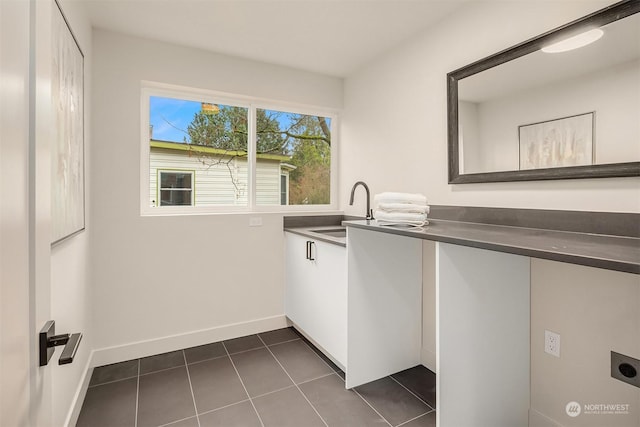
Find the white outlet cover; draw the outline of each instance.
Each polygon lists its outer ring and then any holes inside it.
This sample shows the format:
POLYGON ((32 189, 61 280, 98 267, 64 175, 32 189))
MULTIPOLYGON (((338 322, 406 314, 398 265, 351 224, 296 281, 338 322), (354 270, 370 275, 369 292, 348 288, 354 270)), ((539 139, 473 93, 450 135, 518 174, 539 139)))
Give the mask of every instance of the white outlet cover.
POLYGON ((556 333, 551 331, 545 330, 545 352, 552 355, 556 357, 560 357, 560 335, 556 333))
POLYGON ((258 226, 262 226, 262 217, 250 217, 249 222, 249 226, 255 227, 258 226))

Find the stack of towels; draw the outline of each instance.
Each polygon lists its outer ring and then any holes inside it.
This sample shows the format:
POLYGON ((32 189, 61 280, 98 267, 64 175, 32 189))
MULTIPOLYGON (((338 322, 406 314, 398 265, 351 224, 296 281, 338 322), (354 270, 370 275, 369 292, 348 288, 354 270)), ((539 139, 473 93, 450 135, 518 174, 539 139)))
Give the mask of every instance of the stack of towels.
POLYGON ((374 202, 376 204, 375 217, 379 225, 402 225, 420 227, 428 224, 427 217, 429 210, 426 197, 421 194, 416 194, 392 192, 386 192, 375 195, 374 202))

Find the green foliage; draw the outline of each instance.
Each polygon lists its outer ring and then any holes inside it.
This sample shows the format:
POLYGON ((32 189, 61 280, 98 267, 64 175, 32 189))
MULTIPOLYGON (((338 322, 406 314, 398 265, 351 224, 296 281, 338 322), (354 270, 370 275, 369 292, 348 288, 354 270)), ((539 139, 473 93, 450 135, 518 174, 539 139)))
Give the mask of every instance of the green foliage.
POLYGON ((280 124, 278 120, 280 113, 260 109, 256 109, 257 118, 256 133, 257 141, 256 139, 257 153, 285 154, 286 140, 280 129, 280 124))
MULTIPOLYGON (((290 172, 290 189, 289 196, 290 204, 328 204, 330 200, 330 172, 331 140, 330 127, 326 118, 267 110, 257 108, 256 115, 257 153, 281 154, 291 156, 290 163, 297 168, 290 172)), ((191 144, 200 145, 232 151, 248 151, 248 128, 246 108, 220 105, 215 112, 197 112, 187 129, 191 144)))
MULTIPOLYGON (((297 168, 290 172, 290 204, 328 204, 330 200, 330 172, 331 150, 330 144, 323 139, 311 139, 301 138, 296 140, 293 147, 291 163, 297 168)), ((319 122, 317 117, 305 116, 300 125, 301 135, 307 137, 318 136, 319 122)))
POLYGON ((245 108, 230 106, 219 106, 219 110, 214 113, 206 113, 202 111, 195 114, 194 118, 187 128, 187 132, 192 144, 199 145, 228 150, 246 151, 248 138, 247 109, 245 108))
MULTIPOLYGON (((207 112, 201 111, 195 114, 194 118, 187 128, 187 133, 192 144, 205 146, 232 151, 247 151, 248 143, 248 133, 247 112, 246 108, 231 106, 218 106, 218 110, 214 112, 207 112)), ((257 149, 258 153, 284 154, 285 139, 280 129, 276 114, 267 115, 267 111, 258 109, 257 114, 257 149)))

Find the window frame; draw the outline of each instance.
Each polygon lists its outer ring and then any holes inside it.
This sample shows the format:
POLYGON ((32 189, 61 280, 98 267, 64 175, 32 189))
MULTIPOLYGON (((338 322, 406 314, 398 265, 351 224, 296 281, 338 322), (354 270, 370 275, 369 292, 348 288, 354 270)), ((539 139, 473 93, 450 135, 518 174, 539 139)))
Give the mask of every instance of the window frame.
POLYGON ((260 213, 337 211, 338 180, 339 122, 338 110, 278 101, 202 89, 197 89, 159 83, 143 81, 140 98, 141 113, 140 118, 141 127, 140 142, 140 212, 142 216, 153 216, 232 213, 260 213), (247 206, 229 205, 196 205, 195 188, 193 194, 193 204, 189 206, 150 206, 148 198, 150 190, 150 174, 149 113, 151 96, 164 97, 199 102, 205 102, 248 108, 248 193, 247 206), (255 118, 257 109, 263 109, 326 117, 331 119, 331 136, 330 203, 321 205, 259 205, 256 201, 256 139, 255 118))
MULTIPOLYGON (((162 173, 175 174, 187 174, 191 175, 191 186, 189 190, 191 193, 191 201, 190 205, 180 205, 182 208, 187 206, 191 207, 195 206, 196 198, 196 187, 195 189, 196 181, 196 171, 192 169, 163 168, 161 169, 156 169, 157 176, 156 181, 156 193, 157 207, 167 207, 172 205, 163 206, 162 203, 161 193, 163 189, 161 183, 161 179, 162 173)), ((185 191, 179 187, 175 189, 168 189, 170 190, 185 191)))
POLYGON ((280 204, 281 206, 285 206, 289 205, 289 182, 290 182, 288 174, 284 174, 280 171, 280 204), (284 188, 285 188, 284 193, 285 198, 287 202, 283 204, 282 201, 283 192, 282 188, 283 188, 282 184, 283 178, 285 183, 284 188))

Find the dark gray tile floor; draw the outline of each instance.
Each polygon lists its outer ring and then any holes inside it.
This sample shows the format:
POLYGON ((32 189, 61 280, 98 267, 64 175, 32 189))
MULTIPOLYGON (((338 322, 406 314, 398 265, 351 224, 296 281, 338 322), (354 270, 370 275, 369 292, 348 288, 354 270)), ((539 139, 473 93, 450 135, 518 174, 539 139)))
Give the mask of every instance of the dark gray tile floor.
POLYGON ((77 426, 140 427, 150 426, 193 427, 224 426, 252 427, 372 426, 435 427, 435 374, 420 365, 347 391, 342 371, 291 327, 273 331, 96 368, 93 373, 77 426))

